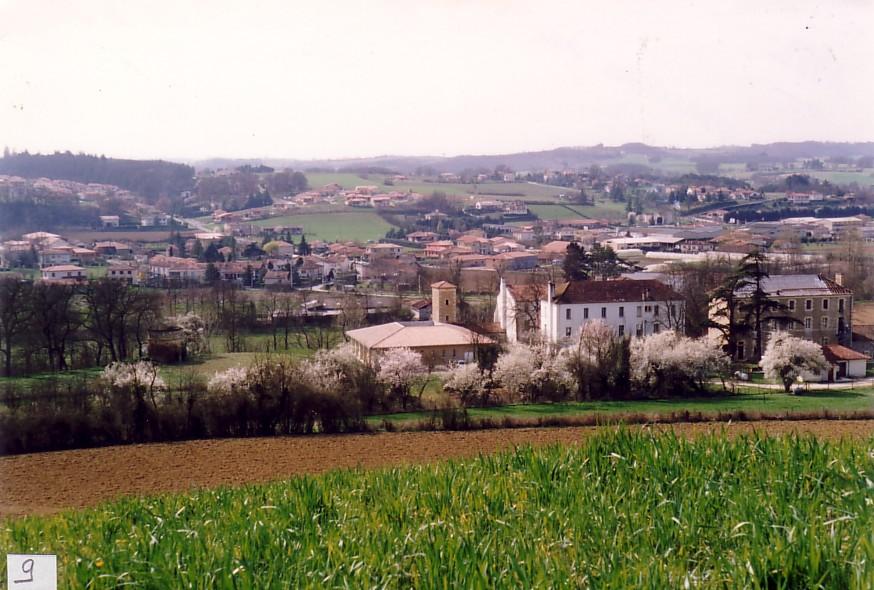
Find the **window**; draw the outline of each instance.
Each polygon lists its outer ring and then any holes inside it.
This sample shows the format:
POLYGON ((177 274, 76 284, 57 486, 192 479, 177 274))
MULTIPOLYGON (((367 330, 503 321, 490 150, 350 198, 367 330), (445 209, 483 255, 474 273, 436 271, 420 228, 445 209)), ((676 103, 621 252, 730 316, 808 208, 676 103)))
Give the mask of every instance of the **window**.
POLYGON ((652 306, 648 305, 646 305, 644 310, 646 313, 650 313, 652 310, 652 306))
POLYGON ((571 335, 572 329, 571 327, 567 327, 565 330, 565 335, 566 337, 570 337, 571 335))
POLYGON ((566 311, 566 319, 569 320, 571 319, 571 312, 572 314, 571 308, 567 308, 566 311))
POLYGON ((822 317, 821 320, 821 328, 823 329, 827 329, 829 325, 829 318, 827 317, 822 317))
POLYGON ((839 299, 838 304, 839 302, 839 306, 838 308, 840 313, 843 313, 844 311, 844 299, 839 299))
POLYGON ((658 317, 659 315, 659 305, 655 305, 653 308, 653 313, 654 317, 658 317))
POLYGON ((624 317, 624 306, 619 306, 618 311, 618 316, 621 317, 619 318, 624 317))
POLYGON ((829 344, 829 338, 827 337, 823 337, 821 342, 824 346, 825 345, 829 344))
POLYGON ((636 326, 636 336, 641 338, 644 334, 643 333, 643 325, 639 322, 636 326))
POLYGON ((607 316, 607 309, 606 307, 602 307, 601 310, 601 318, 606 318, 607 316))
POLYGON ((822 309, 824 310, 828 310, 829 308, 829 300, 826 298, 825 297, 822 301, 822 309))
POLYGON ((744 360, 745 356, 745 345, 743 341, 738 341, 736 347, 736 352, 738 361, 739 360, 744 360))
POLYGON ((804 325, 805 329, 812 329, 812 318, 810 317, 805 317, 804 321, 804 325))
POLYGON ((446 299, 445 301, 445 305, 448 306, 449 304, 449 299, 446 299))
POLYGON ((653 332, 654 334, 658 334, 660 330, 660 326, 657 322, 653 324, 653 332))
POLYGON ((622 337, 623 335, 624 337, 624 330, 625 326, 623 325, 619 325, 618 328, 618 336, 622 337))
POLYGON ((806 301, 805 299, 805 310, 809 311, 812 310, 812 301, 811 299, 807 299, 806 301))
POLYGON ((588 308, 583 308, 583 315, 584 319, 588 319, 589 317, 589 312, 588 308))
POLYGON ((768 320, 768 325, 770 330, 776 330, 777 326, 777 320, 772 318, 768 320))
POLYGON ((643 309, 642 306, 637 306, 636 311, 636 317, 640 318, 641 316, 642 318, 642 313, 643 309))
POLYGON ((789 311, 795 311, 795 300, 789 300, 788 303, 788 307, 789 311))

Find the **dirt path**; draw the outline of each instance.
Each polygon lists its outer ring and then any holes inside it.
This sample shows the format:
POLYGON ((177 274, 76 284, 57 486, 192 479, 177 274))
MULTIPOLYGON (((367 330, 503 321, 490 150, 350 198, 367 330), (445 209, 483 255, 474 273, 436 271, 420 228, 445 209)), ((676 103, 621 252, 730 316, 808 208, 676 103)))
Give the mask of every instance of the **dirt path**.
MULTIPOLYGON (((361 467, 369 468, 427 462, 492 452, 524 444, 576 443, 595 432, 596 428, 576 427, 572 428, 542 428, 452 432, 385 433, 369 435, 356 435, 229 439, 164 444, 138 445, 24 455, 0 458, 0 517, 51 513, 70 508, 82 508, 125 495, 143 495, 267 481, 338 468, 361 467)), ((747 433, 756 430, 773 434, 792 432, 809 433, 826 438, 874 436, 874 421, 835 421, 764 422, 724 424, 681 424, 659 427, 683 434, 694 435, 721 429, 733 434, 747 433)))

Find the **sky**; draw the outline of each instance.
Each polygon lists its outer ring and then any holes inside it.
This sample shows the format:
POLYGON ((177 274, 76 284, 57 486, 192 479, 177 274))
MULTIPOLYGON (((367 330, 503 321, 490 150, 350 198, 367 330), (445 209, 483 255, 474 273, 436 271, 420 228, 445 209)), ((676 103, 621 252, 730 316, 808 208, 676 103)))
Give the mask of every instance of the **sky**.
POLYGON ((256 1, 102 1, 0 0, 0 146, 32 151, 72 150, 118 157, 196 159, 209 157, 338 158, 391 155, 495 154, 570 146, 640 142, 663 146, 694 147, 806 140, 874 141, 874 4, 871 0, 553 1, 476 0, 256 1))

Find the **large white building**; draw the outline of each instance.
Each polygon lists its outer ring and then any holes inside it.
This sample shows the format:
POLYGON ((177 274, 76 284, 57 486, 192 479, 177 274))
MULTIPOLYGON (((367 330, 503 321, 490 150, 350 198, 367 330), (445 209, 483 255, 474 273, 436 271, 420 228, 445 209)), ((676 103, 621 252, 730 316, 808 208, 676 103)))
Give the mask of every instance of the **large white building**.
POLYGON ((668 329, 683 331, 684 321, 684 301, 678 293, 668 286, 656 280, 640 280, 621 279, 604 281, 590 280, 548 285, 546 296, 540 303, 540 329, 542 337, 552 343, 571 341, 579 336, 581 327, 591 321, 602 321, 612 328, 618 336, 646 336, 668 329))

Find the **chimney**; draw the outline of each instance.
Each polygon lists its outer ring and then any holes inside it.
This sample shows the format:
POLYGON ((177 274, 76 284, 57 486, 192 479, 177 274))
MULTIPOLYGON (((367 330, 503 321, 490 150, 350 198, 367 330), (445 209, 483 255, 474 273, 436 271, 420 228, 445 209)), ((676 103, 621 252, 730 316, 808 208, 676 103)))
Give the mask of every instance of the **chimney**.
POLYGON ((552 280, 548 282, 547 293, 547 301, 551 303, 555 296, 555 284, 552 280))
POLYGON ((843 274, 841 273, 835 273, 835 276, 834 281, 840 286, 844 286, 843 283, 843 274))

